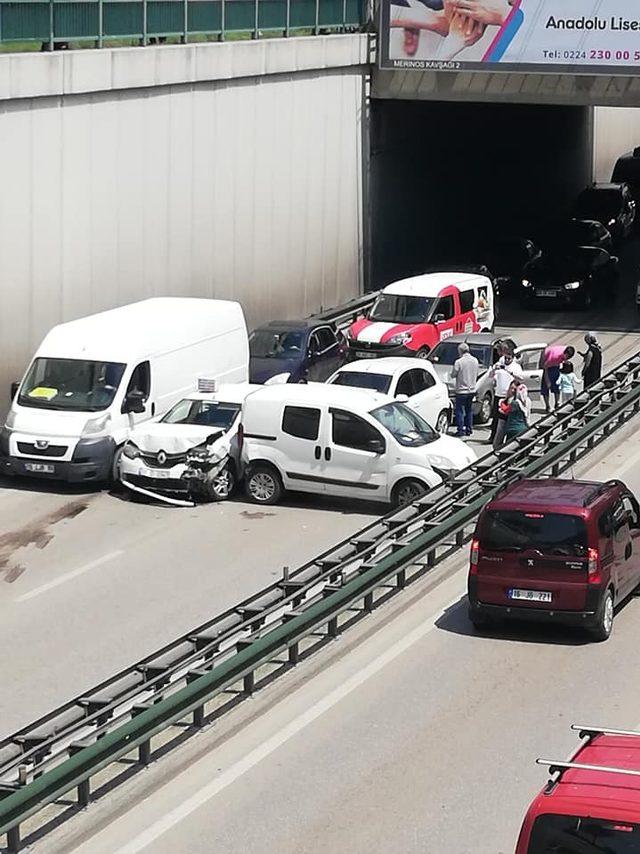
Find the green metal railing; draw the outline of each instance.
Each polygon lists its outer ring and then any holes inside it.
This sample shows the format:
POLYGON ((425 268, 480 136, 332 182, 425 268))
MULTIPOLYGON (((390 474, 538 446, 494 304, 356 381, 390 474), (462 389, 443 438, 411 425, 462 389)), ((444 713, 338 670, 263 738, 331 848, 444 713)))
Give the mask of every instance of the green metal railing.
POLYGON ((106 42, 134 39, 144 46, 151 39, 177 38, 184 43, 207 35, 223 40, 229 36, 245 34, 257 39, 263 35, 289 35, 302 30, 316 35, 324 31, 341 32, 363 29, 367 22, 367 0, 83 0, 76 2, 69 0, 0 0, 0 44, 40 42, 49 49, 70 42, 91 42, 100 48, 106 42))

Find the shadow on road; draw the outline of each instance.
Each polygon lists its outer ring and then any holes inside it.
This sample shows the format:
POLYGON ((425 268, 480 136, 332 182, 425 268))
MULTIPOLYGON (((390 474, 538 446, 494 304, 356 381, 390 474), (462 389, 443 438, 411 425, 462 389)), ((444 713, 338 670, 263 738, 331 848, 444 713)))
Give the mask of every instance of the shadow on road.
POLYGON ((437 620, 436 625, 441 630, 457 635, 479 639, 485 638, 531 644, 545 645, 580 646, 588 644, 592 642, 587 633, 578 629, 522 622, 497 622, 488 629, 481 632, 475 629, 468 618, 467 609, 467 597, 463 596, 458 602, 446 609, 443 615, 437 620))

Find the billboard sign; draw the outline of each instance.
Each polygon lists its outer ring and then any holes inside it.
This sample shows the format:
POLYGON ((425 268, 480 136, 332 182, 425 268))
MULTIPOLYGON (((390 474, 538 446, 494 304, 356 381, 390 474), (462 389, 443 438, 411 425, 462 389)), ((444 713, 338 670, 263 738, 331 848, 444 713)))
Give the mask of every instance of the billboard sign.
POLYGON ((582 74, 615 73, 628 75, 640 73, 640 0, 380 0, 380 66, 391 69, 521 71, 582 74))

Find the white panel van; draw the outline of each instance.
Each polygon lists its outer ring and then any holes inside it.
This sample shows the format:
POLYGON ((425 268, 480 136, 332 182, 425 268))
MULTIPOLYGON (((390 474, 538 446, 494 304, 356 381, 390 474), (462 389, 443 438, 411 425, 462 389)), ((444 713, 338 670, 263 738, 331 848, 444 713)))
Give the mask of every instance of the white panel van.
POLYGON ((285 489, 400 504, 413 500, 442 481, 442 476, 461 470, 476 460, 475 452, 460 440, 436 433, 418 413, 387 395, 357 388, 313 383, 308 385, 288 384, 265 386, 248 396, 243 405, 241 420, 242 457, 245 467, 245 490, 250 500, 260 504, 272 504, 278 501, 285 489))
POLYGON ((55 326, 43 340, 17 390, 0 438, 0 472, 76 482, 103 481, 115 476, 122 446, 135 426, 162 414, 195 388, 199 376, 205 375, 223 382, 247 382, 249 355, 246 324, 241 305, 230 301, 183 298, 153 298, 55 326))

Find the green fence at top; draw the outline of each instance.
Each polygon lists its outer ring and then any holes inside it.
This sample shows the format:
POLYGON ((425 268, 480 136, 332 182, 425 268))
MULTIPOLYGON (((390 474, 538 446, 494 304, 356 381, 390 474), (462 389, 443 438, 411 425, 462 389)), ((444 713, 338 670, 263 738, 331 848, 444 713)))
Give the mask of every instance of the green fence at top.
POLYGON ((291 31, 307 30, 317 34, 323 31, 343 31, 363 28, 366 22, 367 0, 84 0, 73 2, 66 0, 0 0, 0 43, 40 42, 51 49, 62 43, 74 41, 90 41, 101 47, 105 40, 134 39, 145 45, 150 38, 178 37, 185 42, 192 36, 213 35, 223 39, 230 34, 249 33, 256 39, 263 33, 289 35, 291 31))

